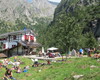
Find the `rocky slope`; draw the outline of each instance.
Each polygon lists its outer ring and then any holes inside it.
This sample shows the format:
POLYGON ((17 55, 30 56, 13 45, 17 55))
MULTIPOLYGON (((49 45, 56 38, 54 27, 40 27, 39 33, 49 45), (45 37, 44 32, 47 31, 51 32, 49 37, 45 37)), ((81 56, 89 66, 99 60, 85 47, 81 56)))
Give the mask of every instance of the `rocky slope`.
POLYGON ((36 17, 40 17, 38 18, 43 17, 51 17, 52 19, 54 11, 56 7, 56 5, 52 4, 49 2, 47 1, 49 0, 34 0, 31 2, 26 1, 28 0, 0 0, 0 18, 1 20, 10 21, 14 21, 18 18, 22 19, 23 20, 27 20, 32 21, 32 18, 36 17))

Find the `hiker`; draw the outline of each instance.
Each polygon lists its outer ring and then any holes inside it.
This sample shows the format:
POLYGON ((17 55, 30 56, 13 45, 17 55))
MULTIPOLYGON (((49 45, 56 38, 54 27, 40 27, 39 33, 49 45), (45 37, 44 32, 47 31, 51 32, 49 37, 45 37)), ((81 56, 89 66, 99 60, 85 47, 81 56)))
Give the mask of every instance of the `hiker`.
POLYGON ((87 50, 88 53, 88 57, 91 57, 91 49, 89 47, 87 50))
POLYGON ((39 57, 42 57, 43 54, 42 51, 39 51, 39 57))
POLYGON ((16 80, 12 75, 12 71, 10 69, 6 68, 5 77, 3 78, 9 79, 16 80))
POLYGON ((95 48, 93 48, 93 52, 94 54, 97 53, 97 49, 95 48))
POLYGON ((79 49, 79 57, 82 57, 83 53, 83 49, 81 49, 83 48, 79 49))

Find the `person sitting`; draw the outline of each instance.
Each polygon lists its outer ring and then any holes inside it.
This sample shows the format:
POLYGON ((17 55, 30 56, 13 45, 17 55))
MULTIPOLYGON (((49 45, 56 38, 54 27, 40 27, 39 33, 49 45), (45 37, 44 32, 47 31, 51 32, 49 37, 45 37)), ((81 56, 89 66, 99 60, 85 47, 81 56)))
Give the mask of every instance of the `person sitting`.
POLYGON ((49 58, 54 58, 55 55, 53 53, 49 53, 49 58))
POLYGON ((97 59, 100 58, 100 54, 99 53, 95 53, 93 57, 93 58, 97 59))
POLYGON ((41 63, 41 67, 42 66, 46 65, 46 63, 41 63))
POLYGON ((4 78, 15 80, 16 80, 12 75, 12 71, 10 69, 6 68, 5 77, 4 78))
POLYGON ((14 62, 18 61, 17 60, 17 56, 14 57, 14 62))
POLYGON ((6 67, 8 64, 8 60, 6 59, 4 59, 3 63, 6 67))
POLYGON ((60 52, 59 51, 58 53, 57 53, 60 58, 61 56, 60 52))
POLYGON ((16 73, 21 73, 21 69, 22 68, 18 67, 16 73))
POLYGON ((50 65, 51 64, 50 60, 47 60, 47 65, 50 65))
POLYGON ((29 66, 27 64, 26 69, 29 69, 29 66))
POLYGON ((38 59, 35 59, 34 66, 34 67, 38 67, 39 63, 38 64, 38 59))
POLYGON ((23 72, 28 72, 28 68, 27 70, 25 66, 23 72))
POLYGON ((2 67, 2 63, 0 61, 0 70, 2 67))
POLYGON ((15 61, 14 66, 18 67, 20 64, 20 62, 16 62, 15 61))
POLYGON ((16 67, 14 66, 12 66, 11 70, 16 70, 16 67))

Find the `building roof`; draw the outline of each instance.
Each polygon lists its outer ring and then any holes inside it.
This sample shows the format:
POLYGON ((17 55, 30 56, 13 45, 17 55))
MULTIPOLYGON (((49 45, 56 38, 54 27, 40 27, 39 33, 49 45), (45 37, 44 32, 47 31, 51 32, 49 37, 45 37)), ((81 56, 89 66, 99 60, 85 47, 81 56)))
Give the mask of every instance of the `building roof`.
POLYGON ((32 30, 28 29, 24 30, 22 30, 11 32, 3 34, 0 34, 0 37, 6 37, 10 35, 16 35, 28 33, 30 32, 31 34, 35 35, 35 34, 32 30))

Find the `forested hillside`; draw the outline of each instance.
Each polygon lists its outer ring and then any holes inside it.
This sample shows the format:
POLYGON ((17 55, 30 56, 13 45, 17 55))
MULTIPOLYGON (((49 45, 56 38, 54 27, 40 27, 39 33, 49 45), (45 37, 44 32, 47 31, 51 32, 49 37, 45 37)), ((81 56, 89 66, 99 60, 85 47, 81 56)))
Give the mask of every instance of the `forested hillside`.
POLYGON ((100 0, 62 0, 60 4, 57 7, 54 14, 54 18, 53 20, 46 31, 45 30, 44 34, 46 37, 43 38, 44 40, 39 41, 44 44, 45 44, 46 48, 47 47, 55 46, 58 47, 64 51, 68 51, 70 49, 74 49, 72 48, 76 49, 90 47, 96 47, 98 42, 97 42, 96 38, 100 36, 100 0), (46 35, 45 34, 46 32, 46 35))
POLYGON ((15 20, 15 23, 8 21, 0 20, 0 34, 7 33, 7 32, 11 32, 15 31, 22 30, 25 28, 27 29, 31 29, 37 33, 38 34, 39 33, 46 28, 47 28, 47 24, 48 26, 49 24, 52 19, 50 18, 33 18, 33 22, 28 22, 30 21, 24 22, 23 21, 19 19, 15 20))

